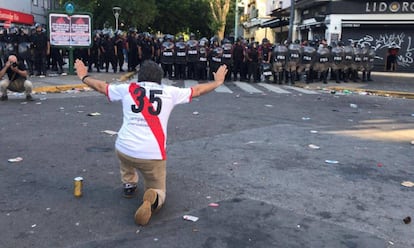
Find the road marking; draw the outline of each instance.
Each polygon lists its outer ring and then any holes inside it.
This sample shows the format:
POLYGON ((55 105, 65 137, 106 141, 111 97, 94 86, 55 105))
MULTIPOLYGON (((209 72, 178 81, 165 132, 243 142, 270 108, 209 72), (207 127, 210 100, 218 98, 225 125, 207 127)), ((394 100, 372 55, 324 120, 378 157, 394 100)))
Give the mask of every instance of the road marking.
POLYGON ((259 83, 257 84, 269 90, 270 91, 277 93, 285 94, 289 94, 292 93, 288 91, 283 89, 280 87, 266 83, 259 83))
POLYGON ((169 85, 170 86, 176 83, 176 82, 173 81, 167 78, 163 78, 162 80, 162 84, 169 85))
POLYGON ((221 93, 233 93, 233 91, 228 88, 228 87, 223 84, 221 85, 217 88, 215 90, 216 92, 221 93))
POLYGON ((198 81, 192 80, 184 80, 184 84, 186 88, 190 88, 198 84, 198 81))
POLYGON ((314 91, 305 89, 297 87, 289 86, 284 86, 289 89, 290 89, 306 94, 320 94, 314 91))
POLYGON ((260 90, 247 83, 238 81, 235 81, 234 84, 235 84, 240 88, 245 91, 249 93, 262 93, 264 92, 260 90))

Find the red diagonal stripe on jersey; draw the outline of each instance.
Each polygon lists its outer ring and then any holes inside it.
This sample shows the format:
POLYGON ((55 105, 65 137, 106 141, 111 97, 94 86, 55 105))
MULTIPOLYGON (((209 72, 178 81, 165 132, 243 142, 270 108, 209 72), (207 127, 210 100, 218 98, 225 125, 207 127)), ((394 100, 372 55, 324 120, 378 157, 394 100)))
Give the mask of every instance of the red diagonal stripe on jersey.
MULTIPOLYGON (((152 103, 149 100, 147 96, 143 96, 144 102, 144 106, 141 112, 143 116, 154 135, 156 139, 159 146, 163 161, 164 160, 166 159, 165 142, 165 136, 160 119, 155 115, 150 114, 148 109, 153 107, 152 103)), ((139 85, 135 83, 131 83, 130 88, 129 86, 129 91, 133 99, 137 106, 139 106, 139 102, 137 101, 137 97, 134 93, 136 89, 140 87, 139 85)))

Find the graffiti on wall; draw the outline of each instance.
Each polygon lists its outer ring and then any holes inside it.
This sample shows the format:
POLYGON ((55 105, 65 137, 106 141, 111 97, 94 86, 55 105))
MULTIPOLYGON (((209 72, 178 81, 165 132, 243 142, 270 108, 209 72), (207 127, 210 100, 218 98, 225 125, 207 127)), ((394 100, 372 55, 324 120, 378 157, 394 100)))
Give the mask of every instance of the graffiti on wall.
MULTIPOLYGON (((399 66, 405 67, 409 67, 414 66, 414 47, 412 43, 412 36, 407 35, 403 32, 399 33, 389 33, 379 34, 376 36, 368 34, 358 39, 348 39, 349 42, 355 43, 361 46, 369 46, 374 48, 377 53, 377 55, 381 54, 379 51, 383 51, 387 52, 389 48, 399 48, 398 58, 397 62, 399 66)), ((377 56, 376 59, 384 60, 386 58, 379 56, 377 56)))

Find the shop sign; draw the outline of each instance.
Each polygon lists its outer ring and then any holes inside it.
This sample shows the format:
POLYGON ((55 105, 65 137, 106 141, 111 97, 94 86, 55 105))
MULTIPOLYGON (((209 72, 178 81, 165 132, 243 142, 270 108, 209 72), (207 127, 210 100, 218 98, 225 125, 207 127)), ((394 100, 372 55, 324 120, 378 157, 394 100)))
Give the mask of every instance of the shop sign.
POLYGON ((366 7, 365 12, 368 13, 414 13, 414 2, 405 1, 401 2, 394 1, 394 2, 377 1, 371 2, 371 1, 366 3, 366 7))

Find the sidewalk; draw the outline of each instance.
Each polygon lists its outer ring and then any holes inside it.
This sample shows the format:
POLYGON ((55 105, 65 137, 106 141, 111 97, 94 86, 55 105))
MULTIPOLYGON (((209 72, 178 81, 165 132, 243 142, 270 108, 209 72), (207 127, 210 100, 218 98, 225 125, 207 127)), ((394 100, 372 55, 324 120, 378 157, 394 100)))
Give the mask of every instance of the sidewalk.
MULTIPOLYGON (((393 96, 414 99, 414 73, 382 72, 372 72, 372 77, 373 81, 369 82, 356 82, 342 83, 338 84, 333 81, 329 81, 327 85, 320 82, 308 84, 302 83, 296 83, 295 86, 310 89, 320 90, 323 89, 335 91, 347 91, 356 92, 386 96, 393 96)), ((65 75, 49 74, 48 76, 43 78, 37 77, 30 77, 30 79, 34 85, 34 91, 37 93, 43 92, 48 93, 55 93, 75 89, 83 89, 87 87, 82 83, 76 75, 65 75)), ((108 73, 102 72, 100 73, 94 72, 89 75, 104 80, 110 83, 125 81, 126 75, 129 73, 108 73)))

